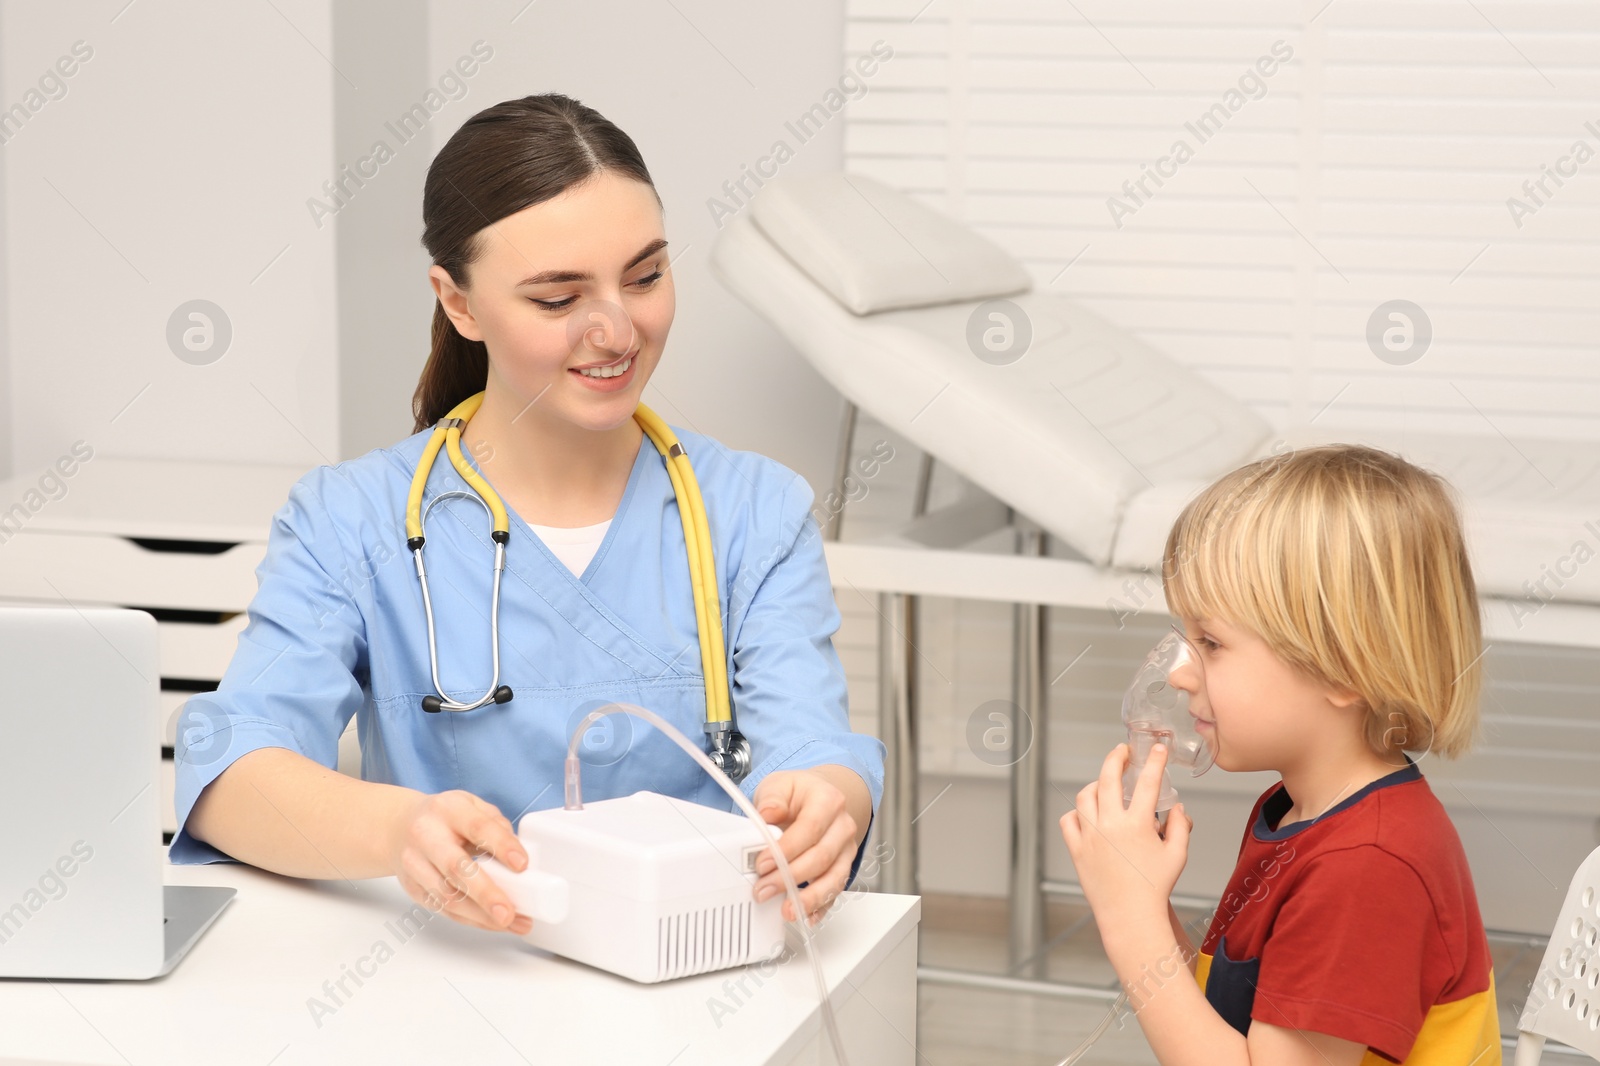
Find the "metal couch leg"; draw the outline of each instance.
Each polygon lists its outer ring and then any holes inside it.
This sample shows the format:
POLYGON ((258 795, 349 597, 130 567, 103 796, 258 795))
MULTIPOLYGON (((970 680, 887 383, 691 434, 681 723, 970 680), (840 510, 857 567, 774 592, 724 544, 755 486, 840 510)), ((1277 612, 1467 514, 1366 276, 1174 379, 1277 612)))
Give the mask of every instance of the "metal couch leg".
POLYGON ((840 429, 840 436, 836 451, 836 459, 831 497, 825 502, 829 509, 828 523, 823 531, 825 539, 837 542, 841 537, 844 506, 846 498, 846 480, 848 475, 854 435, 858 417, 858 407, 846 399, 840 429))
POLYGON ((885 745, 885 787, 877 817, 877 840, 892 847, 892 855, 880 864, 879 891, 901 894, 917 894, 917 850, 913 822, 917 814, 918 756, 916 642, 917 596, 882 591, 879 595, 879 734, 885 745))
MULTIPOLYGON (((1014 696, 1018 717, 1011 731, 1014 758, 1011 767, 1011 843, 1009 952, 1013 975, 1025 964, 1028 975, 1044 976, 1044 958, 1038 954, 1044 941, 1043 851, 1047 721, 1047 608, 1037 604, 1017 604, 1014 608, 1014 696)), ((1018 530, 1020 555, 1044 555, 1046 534, 1031 523, 1018 530)))

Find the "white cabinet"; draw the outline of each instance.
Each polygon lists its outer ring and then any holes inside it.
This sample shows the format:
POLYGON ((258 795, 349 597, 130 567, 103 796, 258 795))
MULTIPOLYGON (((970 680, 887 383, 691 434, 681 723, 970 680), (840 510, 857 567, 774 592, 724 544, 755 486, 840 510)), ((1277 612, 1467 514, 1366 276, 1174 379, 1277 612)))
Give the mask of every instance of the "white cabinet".
POLYGON ((163 835, 167 840, 175 830, 172 759, 177 715, 190 695, 216 687, 248 618, 244 612, 256 589, 255 569, 264 555, 272 516, 286 502, 291 486, 306 471, 300 467, 79 457, 80 461, 0 484, 0 602, 25 605, 121 606, 145 610, 157 618, 160 633, 163 835))

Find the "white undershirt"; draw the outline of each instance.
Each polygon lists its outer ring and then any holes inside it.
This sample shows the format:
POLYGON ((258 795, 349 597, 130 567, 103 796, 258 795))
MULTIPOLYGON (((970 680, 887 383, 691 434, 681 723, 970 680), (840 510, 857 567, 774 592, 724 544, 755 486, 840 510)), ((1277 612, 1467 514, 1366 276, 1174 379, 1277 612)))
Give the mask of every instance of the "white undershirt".
POLYGON ((560 561, 576 575, 581 576, 602 542, 612 520, 608 519, 594 525, 564 528, 529 524, 530 528, 560 561))

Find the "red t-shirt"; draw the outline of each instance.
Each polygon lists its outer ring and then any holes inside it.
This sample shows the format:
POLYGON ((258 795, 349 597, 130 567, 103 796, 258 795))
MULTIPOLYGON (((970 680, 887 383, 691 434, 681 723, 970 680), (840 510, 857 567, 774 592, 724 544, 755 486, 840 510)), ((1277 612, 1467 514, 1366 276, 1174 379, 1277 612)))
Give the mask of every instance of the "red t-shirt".
POLYGON ((1366 786, 1313 820, 1279 825, 1293 802, 1280 781, 1254 804, 1237 865, 1202 944, 1195 974, 1209 1002, 1242 1034, 1254 1019, 1285 1028, 1312 1030, 1368 1045, 1367 1063, 1499 1065, 1501 1048, 1492 963, 1466 858, 1452 822, 1413 762, 1366 786))

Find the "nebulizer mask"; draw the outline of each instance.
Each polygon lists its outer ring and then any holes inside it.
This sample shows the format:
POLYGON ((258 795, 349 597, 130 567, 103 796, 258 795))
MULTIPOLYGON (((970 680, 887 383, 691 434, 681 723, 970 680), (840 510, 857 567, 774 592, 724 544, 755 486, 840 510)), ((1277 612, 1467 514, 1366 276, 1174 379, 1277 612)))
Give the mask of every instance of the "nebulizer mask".
POLYGON ((1216 762, 1210 732, 1202 733, 1196 727, 1197 718, 1208 718, 1203 663, 1196 649, 1176 628, 1159 641, 1140 666, 1122 700, 1122 719, 1128 733, 1131 760, 1123 776, 1123 802, 1125 809, 1131 802, 1135 786, 1156 742, 1167 746, 1167 760, 1155 809, 1164 828, 1166 812, 1177 802, 1178 793, 1171 780, 1175 769, 1198 778, 1216 762))
MULTIPOLYGON (((1138 668, 1122 700, 1122 720, 1127 730, 1130 758, 1122 780, 1124 809, 1130 806, 1135 787, 1156 742, 1167 746, 1167 759, 1156 804, 1158 822, 1164 832, 1168 811, 1177 803, 1178 793, 1173 784, 1173 775, 1198 777, 1215 764, 1216 751, 1209 731, 1196 729, 1197 720, 1211 720, 1201 656, 1183 633, 1175 628, 1158 642, 1138 668)), ((1128 996, 1124 990, 1112 1004, 1104 1018, 1082 1044, 1056 1066, 1074 1066, 1126 1008, 1128 996)))

